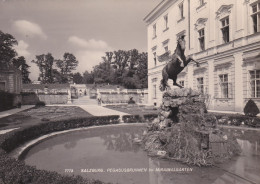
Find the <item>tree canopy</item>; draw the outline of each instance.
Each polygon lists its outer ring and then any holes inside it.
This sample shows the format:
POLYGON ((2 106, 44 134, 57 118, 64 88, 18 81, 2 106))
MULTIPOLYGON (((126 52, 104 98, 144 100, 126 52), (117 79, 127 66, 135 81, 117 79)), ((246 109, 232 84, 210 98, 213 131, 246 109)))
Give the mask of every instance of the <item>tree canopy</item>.
POLYGON ((13 47, 18 44, 17 40, 10 34, 6 33, 3 33, 0 29, 0 67, 3 68, 7 68, 11 66, 12 64, 12 60, 17 54, 14 48, 13 47))
POLYGON ((51 53, 39 55, 36 55, 36 60, 31 61, 37 64, 38 67, 40 71, 39 78, 39 79, 43 84, 50 83, 68 83, 74 77, 72 71, 75 70, 78 65, 78 62, 76 58, 73 54, 67 52, 63 55, 63 59, 54 59, 54 58, 51 53))
POLYGON ((39 78, 42 84, 50 83, 54 83, 53 66, 54 62, 54 58, 51 53, 47 53, 49 54, 36 55, 36 60, 31 61, 36 64, 39 68, 40 71, 39 78))
POLYGON ((66 52, 63 56, 63 60, 55 60, 56 66, 58 69, 61 76, 61 83, 67 83, 72 76, 72 71, 75 70, 78 65, 78 62, 76 58, 73 54, 66 52))
POLYGON ((16 68, 21 70, 22 74, 22 82, 25 84, 31 83, 31 81, 29 77, 30 72, 29 71, 30 66, 27 64, 25 59, 22 55, 21 57, 16 58, 15 57, 12 61, 14 67, 16 67, 16 68))
POLYGON ((112 52, 106 52, 102 58, 102 62, 94 67, 92 73, 86 72, 83 75, 84 81, 87 83, 108 83, 113 84, 122 85, 127 88, 133 88, 131 89, 140 88, 147 88, 148 85, 147 80, 147 53, 139 53, 139 50, 133 49, 128 51, 120 50, 112 52))

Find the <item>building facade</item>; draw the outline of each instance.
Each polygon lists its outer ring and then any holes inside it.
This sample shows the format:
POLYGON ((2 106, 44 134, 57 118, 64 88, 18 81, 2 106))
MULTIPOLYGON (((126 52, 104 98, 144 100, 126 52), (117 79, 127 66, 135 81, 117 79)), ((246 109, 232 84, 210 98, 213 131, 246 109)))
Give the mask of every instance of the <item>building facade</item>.
MULTIPOLYGON (((215 110, 242 112, 245 105, 249 99, 253 99, 260 108, 260 0, 231 0, 227 1, 223 0, 214 1, 206 0, 162 0, 144 19, 147 25, 148 47, 148 89, 149 93, 148 100, 149 104, 159 106, 162 100, 162 93, 159 89, 160 81, 162 78, 161 72, 166 62, 158 62, 158 56, 170 51, 173 54, 177 44, 177 38, 182 35, 185 35, 186 45, 185 55, 190 56, 201 63, 199 68, 194 63, 190 63, 178 76, 178 83, 185 87, 189 87, 200 91, 207 96, 208 109, 215 110)), ((171 87, 172 81, 168 81, 171 87)))
POLYGON ((3 91, 16 94, 20 94, 20 93, 22 89, 22 75, 20 70, 13 68, 5 70, 4 69, 0 69, 0 91, 3 91))

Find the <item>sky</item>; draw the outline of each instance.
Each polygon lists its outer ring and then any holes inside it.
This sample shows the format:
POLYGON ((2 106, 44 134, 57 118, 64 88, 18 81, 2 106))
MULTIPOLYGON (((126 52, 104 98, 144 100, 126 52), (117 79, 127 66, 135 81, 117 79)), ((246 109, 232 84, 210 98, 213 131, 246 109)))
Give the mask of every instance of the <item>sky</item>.
POLYGON ((142 19, 162 0, 0 0, 0 31, 13 35, 18 42, 18 44, 15 48, 19 56, 24 56, 27 62, 30 66, 30 79, 37 80, 39 72, 37 66, 30 61, 34 60, 36 55, 51 53, 55 59, 62 59, 65 52, 73 53, 79 62, 77 69, 81 74, 87 70, 91 71, 93 67, 102 61, 102 57, 106 51, 138 49, 141 52, 147 52, 147 29, 146 24, 142 19))

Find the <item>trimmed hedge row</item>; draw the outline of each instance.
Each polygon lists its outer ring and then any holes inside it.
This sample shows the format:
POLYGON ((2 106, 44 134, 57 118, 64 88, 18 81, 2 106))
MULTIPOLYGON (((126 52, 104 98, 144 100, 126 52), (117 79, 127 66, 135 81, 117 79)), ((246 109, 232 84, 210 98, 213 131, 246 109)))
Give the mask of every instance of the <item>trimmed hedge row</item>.
POLYGON ((258 117, 253 117, 247 116, 240 114, 225 114, 211 113, 215 115, 218 121, 218 124, 221 125, 239 126, 245 126, 243 125, 250 127, 259 128, 260 126, 260 118, 258 117))
POLYGON ((64 176, 59 174, 55 172, 48 171, 38 170, 33 167, 25 165, 22 161, 18 161, 13 158, 8 157, 7 153, 13 150, 22 144, 31 140, 35 139, 39 137, 53 132, 66 130, 75 128, 93 126, 113 124, 119 124, 119 116, 101 116, 99 117, 91 117, 83 118, 71 119, 60 121, 51 122, 43 123, 30 127, 22 129, 6 134, 2 135, 0 141, 0 183, 11 184, 39 184, 37 183, 46 184, 103 184, 103 182, 96 180, 92 180, 84 179, 80 176, 74 177, 64 176))
POLYGON ((15 97, 17 95, 8 92, 0 91, 0 112, 3 111, 11 109, 14 107, 14 103, 15 97))
POLYGON ((154 119, 158 117, 158 114, 144 114, 146 115, 141 116, 143 115, 124 115, 122 118, 123 122, 126 123, 135 123, 139 122, 141 123, 148 122, 148 123, 153 121, 154 119))

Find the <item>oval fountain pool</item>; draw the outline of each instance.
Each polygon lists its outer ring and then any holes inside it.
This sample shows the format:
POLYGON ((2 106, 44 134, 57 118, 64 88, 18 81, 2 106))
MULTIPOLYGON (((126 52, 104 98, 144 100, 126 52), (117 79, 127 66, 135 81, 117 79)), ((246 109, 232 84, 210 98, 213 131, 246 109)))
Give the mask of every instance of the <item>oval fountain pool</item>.
POLYGON ((36 166, 36 168, 41 169, 56 171, 62 174, 72 174, 94 179, 98 179, 105 182, 128 184, 167 184, 171 183, 180 184, 192 183, 209 184, 224 184, 237 183, 245 184, 260 183, 260 158, 259 143, 260 138, 259 131, 249 131, 230 129, 225 130, 234 133, 242 149, 242 154, 228 162, 211 167, 203 168, 192 166, 188 166, 179 162, 149 157, 145 151, 137 144, 133 143, 133 138, 140 138, 146 128, 145 124, 135 124, 133 125, 109 126, 93 128, 89 129, 62 134, 48 138, 29 149, 24 158, 25 164, 36 166))

